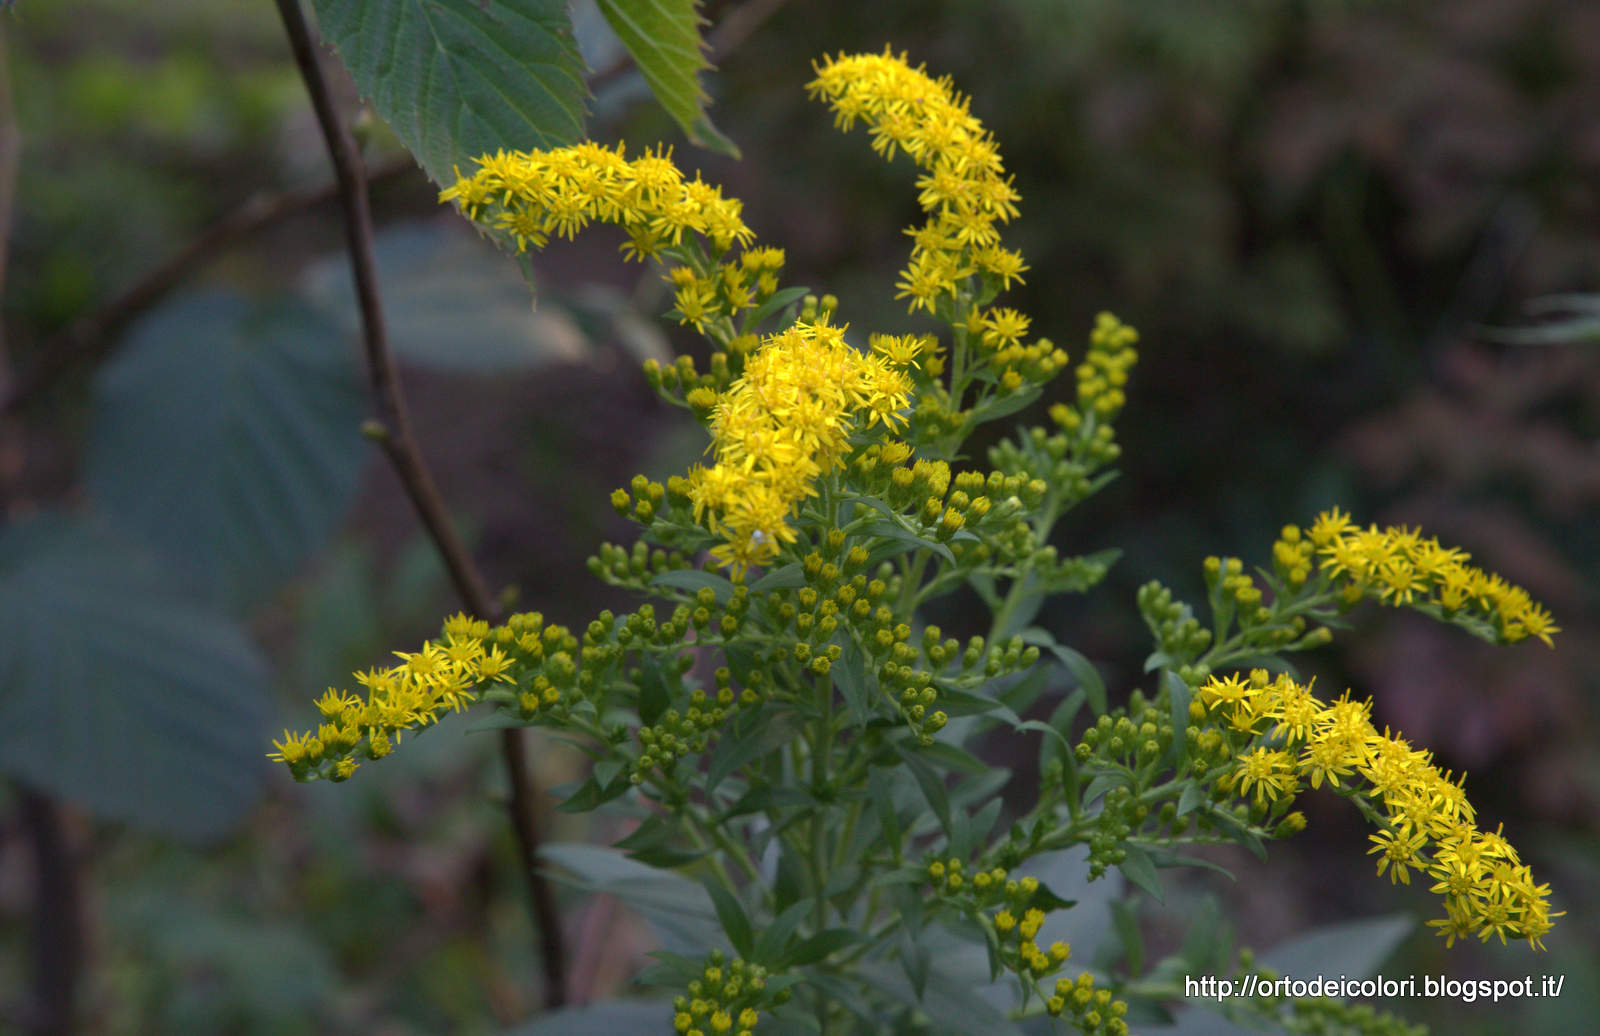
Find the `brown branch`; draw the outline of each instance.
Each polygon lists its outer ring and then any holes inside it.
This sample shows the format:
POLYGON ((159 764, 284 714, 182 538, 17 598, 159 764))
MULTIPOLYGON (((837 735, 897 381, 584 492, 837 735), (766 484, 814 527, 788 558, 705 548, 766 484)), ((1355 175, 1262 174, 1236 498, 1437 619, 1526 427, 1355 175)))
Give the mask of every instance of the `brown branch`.
MULTIPOLYGON (((66 1036, 75 1030, 77 995, 84 964, 82 899, 77 860, 63 822, 62 808, 53 797, 18 779, 14 783, 21 829, 32 850, 32 932, 30 937, 32 993, 15 1020, 18 1029, 36 1036, 66 1036)), ((10 73, 4 23, 0 23, 0 289, 4 288, 21 145, 10 88, 10 73)), ((8 500, 21 467, 21 434, 14 421, 0 419, 0 501, 8 500)), ((0 388, 8 381, 9 361, 3 333, 0 329, 0 388)))
MULTIPOLYGON (((74 364, 92 360, 110 348, 119 332, 188 279, 218 253, 249 236, 285 219, 338 197, 337 183, 314 188, 253 197, 207 228, 180 251, 139 278, 134 284, 94 311, 78 319, 44 345, 37 364, 0 397, 0 415, 23 406, 74 364)), ((374 167, 367 176, 369 184, 389 179, 415 168, 415 161, 405 154, 374 167)))
POLYGON ((33 937, 33 994, 22 1021, 24 1030, 37 1036, 63 1036, 75 1030, 75 1001, 83 954, 81 899, 76 864, 62 820, 61 807, 49 796, 19 781, 15 783, 22 823, 33 849, 34 932, 33 937))
MULTIPOLYGON (((501 612, 449 519, 440 495, 413 436, 381 310, 372 245, 372 224, 360 154, 343 122, 338 117, 298 0, 276 0, 301 75, 306 85, 335 171, 339 197, 344 210, 347 242, 362 320, 364 350, 378 418, 363 427, 383 448, 442 558, 457 592, 470 611, 494 622, 501 612)), ((550 886, 538 866, 539 833, 525 747, 519 729, 502 730, 501 748, 510 784, 509 810, 519 852, 519 862, 528 885, 532 918, 541 938, 547 1006, 555 1007, 565 1003, 565 955, 559 919, 550 886)))

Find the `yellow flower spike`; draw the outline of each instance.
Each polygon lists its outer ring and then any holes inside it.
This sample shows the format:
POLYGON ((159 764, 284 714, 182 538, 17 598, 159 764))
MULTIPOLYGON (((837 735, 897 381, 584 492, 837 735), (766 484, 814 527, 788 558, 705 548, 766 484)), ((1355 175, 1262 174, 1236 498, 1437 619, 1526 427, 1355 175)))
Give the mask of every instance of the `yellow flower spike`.
POLYGON ((741 204, 698 178, 687 182, 671 159, 670 150, 647 151, 639 158, 627 161, 622 144, 613 149, 591 142, 569 147, 481 156, 475 174, 462 177, 439 194, 442 202, 456 202, 468 218, 511 235, 520 250, 543 247, 551 236, 573 237, 592 221, 618 225, 630 234, 622 250, 627 257, 641 259, 656 255, 663 247, 680 242, 686 232, 702 236, 719 252, 750 241, 754 236, 741 219, 741 204))
MULTIPOLYGON (((1538 885, 1499 826, 1492 831, 1477 830, 1463 779, 1438 770, 1427 750, 1415 748, 1390 729, 1379 735, 1370 722, 1371 701, 1353 701, 1348 692, 1325 704, 1292 678, 1255 671, 1247 678, 1213 675, 1199 688, 1195 699, 1212 723, 1255 735, 1214 778, 1220 788, 1253 798, 1259 807, 1294 795, 1302 778, 1314 789, 1326 782, 1380 815, 1382 830, 1370 837, 1378 872, 1397 884, 1409 884, 1413 870, 1422 874, 1445 901, 1446 917, 1428 922, 1449 943, 1474 933, 1481 939, 1525 939, 1538 950, 1559 912, 1550 911, 1548 885, 1538 885), (1257 729, 1246 722, 1264 716, 1278 721, 1271 729, 1257 729)), ((1307 536, 1328 545, 1343 533, 1326 531, 1341 524, 1324 516, 1307 536)), ((1215 729, 1200 736, 1218 737, 1215 729)))
POLYGON ((1321 572, 1341 585, 1343 599, 1350 604, 1374 593, 1383 604, 1434 609, 1445 618, 1462 621, 1508 644, 1534 637, 1553 647, 1552 634, 1559 632, 1549 612, 1534 602, 1525 590, 1467 563, 1469 555, 1404 527, 1358 529, 1338 510, 1320 514, 1306 536, 1315 546, 1321 572))

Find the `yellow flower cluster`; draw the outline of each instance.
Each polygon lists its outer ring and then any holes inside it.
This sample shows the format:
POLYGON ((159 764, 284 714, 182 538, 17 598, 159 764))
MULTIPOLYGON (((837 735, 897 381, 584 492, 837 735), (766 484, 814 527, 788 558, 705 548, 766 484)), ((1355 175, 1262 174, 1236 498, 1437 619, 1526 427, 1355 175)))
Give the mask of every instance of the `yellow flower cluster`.
POLYGON ((634 160, 624 158, 624 144, 613 149, 591 142, 548 150, 500 152, 478 158, 479 170, 441 192, 440 201, 456 201, 469 218, 509 235, 520 251, 544 246, 552 234, 571 238, 592 221, 622 226, 631 238, 622 248, 629 257, 643 259, 681 242, 684 232, 694 232, 709 241, 717 252, 724 252, 735 242, 748 243, 754 236, 741 219, 741 202, 723 197, 720 189, 695 178, 687 182, 667 150, 648 151, 634 160))
POLYGON ((1322 513, 1304 534, 1296 526, 1286 526, 1274 548, 1275 564, 1293 586, 1306 582, 1314 560, 1322 572, 1343 583, 1345 600, 1350 603, 1376 595, 1383 604, 1436 609, 1442 618, 1478 623, 1503 642, 1513 643, 1532 636, 1552 646, 1551 635, 1559 631, 1549 612, 1533 601, 1525 590, 1468 563, 1470 555, 1403 527, 1361 529, 1337 509, 1322 513))
POLYGON ((909 232, 916 242, 897 297, 910 297, 912 310, 923 308, 931 312, 942 297, 955 297, 959 283, 975 273, 985 273, 1007 287, 1027 269, 1019 253, 1000 247, 997 224, 1015 217, 1019 196, 1004 171, 997 143, 969 111, 969 101, 954 91, 947 76, 935 80, 886 49, 883 54, 841 55, 814 65, 817 76, 806 88, 812 96, 824 99, 835 111, 835 126, 848 131, 859 118, 872 130, 872 148, 889 159, 901 150, 926 171, 916 182, 921 208, 930 215, 926 224, 909 232))
POLYGON ((1041 338, 1030 344, 1024 344, 1023 340, 1032 319, 1011 307, 995 307, 987 309, 974 309, 968 314, 966 326, 978 356, 985 358, 997 375, 1003 388, 1013 392, 1026 382, 1041 383, 1049 380, 1068 365, 1068 354, 1047 338, 1041 338))
POLYGON ((435 723, 445 711, 457 711, 476 698, 472 690, 480 682, 508 679, 511 661, 497 646, 486 652, 483 643, 489 624, 459 616, 449 622, 443 642, 428 642, 419 653, 395 652, 402 661, 399 665, 356 674, 356 679, 369 690, 366 700, 332 687, 315 703, 324 720, 316 732, 288 733, 268 758, 286 763, 297 778, 331 760, 331 779, 348 779, 358 765, 352 754, 365 738, 368 758, 385 757, 404 731, 435 723))
POLYGON ((664 278, 673 285, 675 306, 674 311, 681 323, 693 325, 698 332, 705 333, 708 324, 723 316, 731 317, 772 296, 778 289, 778 275, 785 261, 784 250, 773 248, 757 248, 743 251, 736 260, 721 264, 708 276, 702 276, 689 266, 675 266, 664 278))
POLYGON ((1447 917, 1428 923, 1450 942, 1468 935, 1526 938, 1537 949, 1552 926, 1547 884, 1540 886, 1501 833, 1478 830, 1461 778, 1452 778, 1432 764, 1430 751, 1415 748, 1389 731, 1379 734, 1370 721, 1370 702, 1351 701, 1348 693, 1329 705, 1286 675, 1270 678, 1264 670, 1254 670, 1247 678, 1214 676, 1200 688, 1196 704, 1223 729, 1255 738, 1255 748, 1240 754, 1218 781, 1225 790, 1252 795, 1258 804, 1287 805, 1306 781, 1315 789, 1323 783, 1370 804, 1383 829, 1371 837, 1379 875, 1387 872, 1393 882, 1409 884, 1413 869, 1434 880, 1431 890, 1444 896, 1447 917))
POLYGON ((797 535, 786 521, 794 506, 815 493, 815 480, 840 465, 864 414, 866 428, 879 424, 891 430, 903 420, 898 412, 908 405, 912 386, 902 368, 889 358, 915 359, 915 340, 875 338, 876 350, 867 355, 845 342, 842 330, 820 317, 816 323, 802 322, 772 336, 748 359, 743 373, 716 402, 710 413, 714 465, 690 470, 688 491, 697 522, 709 517, 710 527, 727 541, 712 549, 714 558, 740 575, 750 565, 767 565, 797 535))
POLYGON ((287 731, 268 758, 285 763, 298 781, 320 778, 341 781, 350 777, 363 759, 379 759, 389 755, 407 730, 419 730, 439 720, 446 711, 459 711, 477 698, 476 687, 498 683, 516 686, 518 670, 531 663, 541 670, 519 701, 525 716, 560 702, 576 675, 572 658, 578 643, 563 625, 545 626, 539 613, 520 613, 498 627, 460 613, 446 620, 441 638, 426 642, 419 652, 394 652, 402 661, 396 666, 355 673, 355 680, 367 689, 364 697, 331 687, 315 704, 323 719, 317 730, 295 734, 287 731))
POLYGON ((1052 943, 1048 950, 1041 950, 1034 941, 1046 917, 1044 910, 1030 908, 1025 911, 1020 922, 1010 910, 1000 910, 992 920, 1003 945, 1007 941, 1014 930, 1018 938, 1017 967, 1036 977, 1043 976, 1063 965, 1070 955, 1070 946, 1059 940, 1052 943))

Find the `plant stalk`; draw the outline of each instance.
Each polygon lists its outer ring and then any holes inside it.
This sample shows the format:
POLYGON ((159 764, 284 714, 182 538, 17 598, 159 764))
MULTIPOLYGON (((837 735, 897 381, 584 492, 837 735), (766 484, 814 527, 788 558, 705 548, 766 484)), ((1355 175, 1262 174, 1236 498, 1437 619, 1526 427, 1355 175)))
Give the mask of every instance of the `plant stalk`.
MULTIPOLYGON (((338 117, 298 0, 276 0, 298 67, 309 94, 335 173, 362 324, 364 352, 378 421, 370 426, 442 558, 457 593, 470 611, 489 621, 499 620, 500 610, 446 513, 444 503, 413 434, 381 308, 373 249, 373 228, 361 156, 343 121, 338 117)), ((540 935, 547 1007, 554 1008, 566 1003, 565 948, 552 890, 538 867, 540 837, 526 752, 520 729, 508 728, 501 732, 501 750, 510 786, 508 806, 535 927, 540 935)))

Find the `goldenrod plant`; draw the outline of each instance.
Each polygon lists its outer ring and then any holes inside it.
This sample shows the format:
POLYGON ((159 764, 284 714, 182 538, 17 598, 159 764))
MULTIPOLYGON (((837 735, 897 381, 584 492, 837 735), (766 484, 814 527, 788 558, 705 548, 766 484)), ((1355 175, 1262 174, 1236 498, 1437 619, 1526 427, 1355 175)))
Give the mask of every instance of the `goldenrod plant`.
MULTIPOLYGON (((783 285, 784 252, 756 245, 736 200, 678 168, 670 152, 586 144, 486 154, 440 196, 515 251, 542 248, 598 222, 624 229, 626 258, 659 263, 675 297, 671 316, 708 339, 709 363, 646 364, 644 377, 707 430, 705 461, 662 483, 638 475, 611 502, 640 528, 632 545, 601 545, 588 566, 596 578, 639 594, 639 607, 570 629, 527 611, 496 622, 457 613, 435 638, 317 699, 319 726, 282 737, 272 754, 299 780, 347 780, 468 707, 493 710, 497 724, 541 728, 581 746, 594 766, 562 808, 615 811, 636 821, 618 847, 640 863, 702 883, 722 936, 691 954, 663 952, 650 978, 676 990, 661 1019, 680 1034, 960 1031, 975 1016, 1000 1033, 1019 1023, 1123 1035, 1182 997, 1170 966, 1153 977, 1046 937, 1048 922, 1075 907, 1036 872, 1046 854, 1086 853, 1090 880, 1120 875, 1152 893, 1189 846, 1231 842, 1256 847, 1304 829, 1297 796, 1328 788, 1367 817, 1378 876, 1431 889, 1443 905, 1432 925, 1445 940, 1523 940, 1537 951, 1559 912, 1495 822, 1474 813, 1464 776, 1441 771, 1427 750, 1372 722, 1372 701, 1349 689, 1330 695, 1295 674, 1286 656, 1330 642, 1343 614, 1367 601, 1414 610, 1491 642, 1552 641, 1553 618, 1524 592, 1414 529, 1363 527, 1337 509, 1284 529, 1257 569, 1236 558, 1204 558, 1205 611, 1151 582, 1136 597, 1154 642, 1148 681, 1117 705, 1065 632, 1028 625, 1045 597, 1092 591, 1115 561, 1112 530, 1090 532, 1089 553, 1065 553, 1055 544, 1057 524, 1110 481, 1140 339, 1113 315, 1098 316, 1076 361, 997 297, 1031 270, 1000 238, 1020 203, 996 143, 951 85, 888 51, 823 59, 809 88, 845 131, 860 122, 884 159, 909 158, 923 212, 896 295, 940 325, 938 333, 853 327, 847 302, 783 285), (981 948, 1007 996, 970 999, 964 1022, 943 1014, 931 933, 949 931, 981 948), (967 749, 990 731, 1041 755, 1039 773, 1023 789, 967 749), (928 604, 966 587, 988 606, 988 629, 958 638, 925 619, 928 604), (970 444, 980 426, 1033 414, 1038 402, 1048 416, 973 457, 970 444)), ((1366 1007, 1262 997, 1236 1008, 1294 1031, 1409 1032, 1405 1022, 1366 1007)))

